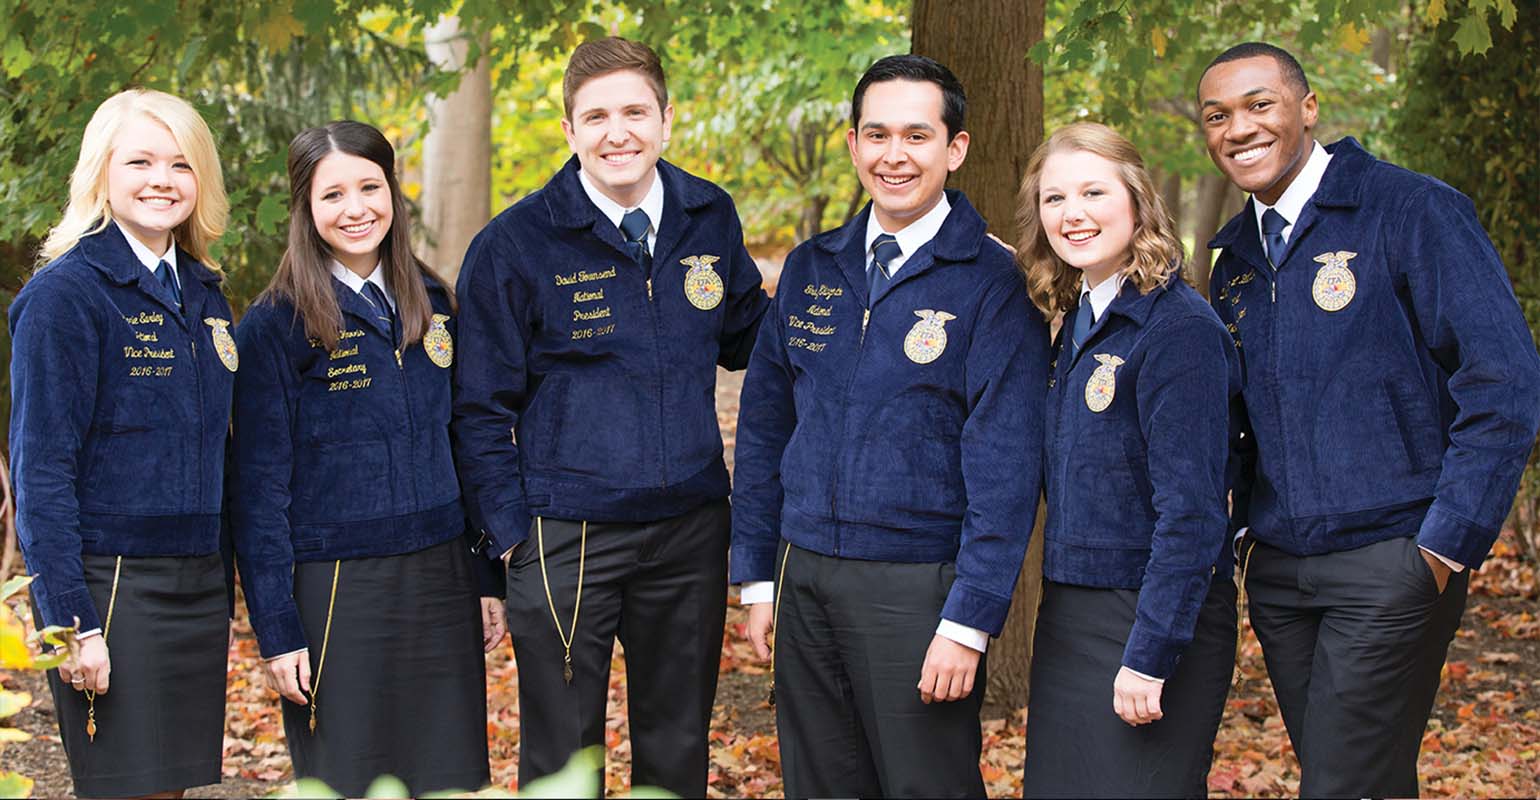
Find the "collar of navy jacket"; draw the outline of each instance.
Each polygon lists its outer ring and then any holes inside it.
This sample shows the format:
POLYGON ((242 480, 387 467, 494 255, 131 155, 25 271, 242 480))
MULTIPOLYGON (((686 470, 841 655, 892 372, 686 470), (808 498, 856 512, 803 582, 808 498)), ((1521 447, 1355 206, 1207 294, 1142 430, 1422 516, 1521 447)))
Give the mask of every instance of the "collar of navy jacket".
MULTIPOLYGON (((720 195, 713 192, 711 185, 660 159, 657 163, 657 177, 663 181, 664 191, 663 220, 654 221, 656 240, 653 254, 654 264, 668 263, 673 249, 689 226, 690 212, 709 206, 720 195)), ((572 229, 589 228, 597 238, 623 254, 627 253, 622 232, 605 217, 587 196, 578 178, 579 164, 577 157, 573 155, 558 173, 545 186, 542 193, 553 226, 572 229)))
MULTIPOLYGON (((966 196, 956 190, 947 189, 946 194, 952 210, 935 237, 906 260, 903 267, 881 295, 868 301, 866 305, 870 307, 900 284, 909 281, 931 269, 938 262, 968 262, 978 257, 986 229, 986 223, 973 209, 966 196)), ((870 200, 861 213, 844 226, 816 236, 813 241, 818 248, 832 254, 847 282, 855 290, 854 297, 865 297, 867 284, 866 273, 867 256, 864 239, 867 218, 871 212, 870 200)))
MULTIPOLYGON (((1320 185, 1291 232, 1280 269, 1287 263, 1295 242, 1299 241, 1319 219, 1323 209, 1337 208, 1348 209, 1357 208, 1361 203, 1367 174, 1376 161, 1353 137, 1346 137, 1324 148, 1333 156, 1330 165, 1322 178, 1320 185)), ((1245 207, 1220 230, 1207 245, 1211 249, 1225 249, 1255 268, 1266 278, 1271 279, 1272 269, 1261 246, 1254 208, 1255 198, 1248 197, 1245 207)))
POLYGON ((1142 327, 1147 322, 1157 298, 1166 291, 1172 280, 1180 280, 1174 274, 1167 282, 1146 293, 1141 293, 1132 280, 1125 280, 1118 294, 1109 305, 1104 313, 1095 321, 1083 345, 1077 349, 1068 363, 1061 365, 1057 364, 1057 356, 1063 352, 1063 345, 1070 333, 1074 316, 1085 311, 1084 305, 1077 305, 1067 317, 1056 336, 1055 353, 1056 373, 1063 375, 1068 374, 1081 359, 1084 354, 1093 348, 1112 316, 1120 316, 1142 327))
POLYGON ((165 308, 185 329, 188 325, 188 318, 196 319, 197 310, 202 308, 207 295, 211 292, 216 293, 223 278, 199 262, 184 250, 178 248, 177 259, 181 275, 195 279, 182 282, 183 311, 179 311, 156 276, 142 265, 126 240, 127 233, 120 231, 114 221, 109 221, 103 233, 114 234, 83 237, 78 244, 84 260, 118 286, 137 285, 140 290, 165 308))

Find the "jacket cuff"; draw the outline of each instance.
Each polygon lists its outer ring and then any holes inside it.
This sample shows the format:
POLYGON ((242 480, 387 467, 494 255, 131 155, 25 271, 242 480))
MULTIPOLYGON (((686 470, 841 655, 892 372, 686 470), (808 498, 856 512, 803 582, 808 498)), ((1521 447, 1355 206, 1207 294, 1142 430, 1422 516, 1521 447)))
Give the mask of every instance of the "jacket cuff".
POLYGON ((1424 518, 1415 542, 1421 547, 1459 563, 1473 570, 1479 569, 1497 539, 1499 531, 1479 526, 1443 509, 1439 502, 1435 500, 1424 518))
POLYGON ((1121 665, 1152 679, 1163 680, 1170 677, 1180 659, 1182 647, 1168 639, 1148 634, 1136 623, 1131 630, 1125 649, 1121 665))
POLYGON ((773 581, 775 577, 776 543, 772 540, 765 546, 758 543, 735 543, 730 550, 730 570, 729 583, 742 584, 763 581, 773 581))
POLYGON ((259 649, 264 659, 269 659, 288 653, 307 648, 308 644, 297 608, 290 598, 289 602, 282 603, 282 608, 259 618, 254 617, 251 622, 258 641, 259 649))
POLYGON ((483 532, 492 540, 492 546, 483 547, 482 554, 487 560, 500 561, 503 554, 507 552, 528 538, 532 520, 525 505, 522 501, 506 506, 487 516, 483 532))
POLYGON ((96 607, 88 589, 83 586, 53 597, 45 592, 39 593, 39 604, 42 611, 44 627, 55 625, 63 627, 71 627, 78 631, 87 631, 101 628, 102 624, 96 607))
POLYGON ((1001 633, 1010 607, 1010 598, 998 596, 973 589, 958 581, 954 581, 940 615, 944 619, 997 636, 1001 633))

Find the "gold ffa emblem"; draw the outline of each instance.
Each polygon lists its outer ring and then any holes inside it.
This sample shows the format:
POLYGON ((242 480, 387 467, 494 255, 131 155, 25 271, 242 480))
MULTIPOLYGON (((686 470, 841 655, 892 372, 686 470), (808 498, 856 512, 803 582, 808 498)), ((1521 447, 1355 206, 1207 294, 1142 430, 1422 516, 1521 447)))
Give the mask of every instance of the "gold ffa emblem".
POLYGON ((944 323, 957 318, 948 312, 923 309, 914 312, 920 319, 907 334, 903 346, 905 355, 913 362, 919 364, 931 363, 941 356, 947 344, 947 335, 944 329, 944 323))
POLYGON ((724 283, 712 266, 720 257, 712 255, 697 255, 681 259, 681 263, 689 268, 684 280, 684 292, 689 302, 699 310, 710 310, 715 308, 721 303, 724 293, 724 283))
POLYGON ((1328 312, 1336 312, 1347 306, 1353 300, 1356 290, 1356 280, 1348 265, 1348 261, 1356 256, 1355 252, 1337 251, 1319 254, 1313 260, 1323 265, 1317 273, 1312 286, 1313 299, 1320 308, 1328 312))
POLYGON ((236 344, 229 331, 230 321, 210 316, 203 321, 211 328, 211 335, 215 350, 222 363, 229 371, 233 372, 237 370, 239 362, 236 344))
POLYGON ((1099 413, 1110 407, 1115 395, 1115 380, 1116 368, 1126 362, 1118 356, 1098 353, 1093 356, 1099 363, 1088 380, 1085 389, 1085 403, 1092 412, 1099 413))
POLYGON ((454 349, 452 338, 445 324, 450 317, 444 314, 433 314, 431 318, 430 327, 423 337, 423 347, 430 360, 437 366, 441 368, 448 368, 453 362, 454 349))

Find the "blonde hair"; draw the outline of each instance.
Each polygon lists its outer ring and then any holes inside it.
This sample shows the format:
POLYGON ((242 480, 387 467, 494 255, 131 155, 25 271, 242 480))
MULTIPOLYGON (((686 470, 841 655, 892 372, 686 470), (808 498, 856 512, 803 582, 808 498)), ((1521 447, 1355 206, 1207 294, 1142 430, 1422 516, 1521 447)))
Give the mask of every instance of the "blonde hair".
POLYGON ((1119 271, 1144 294, 1166 283, 1172 275, 1184 273, 1185 251, 1164 203, 1135 146, 1108 126, 1083 121, 1060 128, 1048 137, 1032 155, 1022 179, 1018 200, 1017 222, 1020 233, 1017 256, 1018 267, 1025 273, 1032 302, 1048 316, 1076 305, 1081 278, 1080 271, 1066 264, 1053 250, 1042 228, 1038 205, 1041 175, 1049 155, 1083 150, 1111 161, 1132 199, 1135 219, 1129 263, 1119 271))
POLYGON ((67 253, 83 238, 103 231, 111 218, 106 177, 113 141, 125 122, 138 115, 166 126, 192 170, 198 189, 192 214, 173 231, 174 243, 208 268, 219 271, 208 250, 224 231, 228 221, 229 205, 211 130, 196 110, 185 101, 167 93, 144 89, 130 89, 111 96, 96 109, 83 134, 79 158, 71 175, 69 203, 60 222, 50 230, 39 255, 38 268, 67 253))

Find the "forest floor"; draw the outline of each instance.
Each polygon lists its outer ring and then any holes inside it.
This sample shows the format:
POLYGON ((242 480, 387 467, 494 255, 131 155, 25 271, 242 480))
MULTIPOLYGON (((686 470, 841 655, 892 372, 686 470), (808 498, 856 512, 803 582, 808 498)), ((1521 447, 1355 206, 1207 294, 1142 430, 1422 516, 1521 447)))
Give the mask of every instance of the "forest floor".
MULTIPOLYGON (((1535 566, 1519 561, 1508 533, 1482 570, 1474 576, 1463 626, 1451 649, 1438 701, 1424 738, 1419 770, 1425 796, 1540 796, 1540 621, 1535 618, 1540 592, 1535 566)), ((741 637, 745 613, 735 605, 729 609, 711 737, 712 756, 708 788, 712 797, 776 797, 782 795, 773 713, 767 702, 770 675, 741 637)), ((1246 624, 1239 667, 1217 742, 1209 783, 1212 797, 1275 797, 1297 795, 1299 770, 1280 718, 1256 640, 1246 624)), ((192 789, 189 797, 252 797, 280 791, 292 777, 276 696, 263 688, 255 643, 242 609, 229 667, 223 784, 192 789)), ((31 692, 34 702, 11 722, 34 738, 3 749, 4 765, 36 779, 35 797, 71 797, 71 786, 47 687, 40 673, 0 672, 4 688, 31 692)), ((508 646, 487 657, 489 708, 488 730, 494 786, 516 789, 518 737, 517 672, 508 646)), ((1021 796, 1027 713, 987 705, 982 769, 991 798, 1021 796)), ((624 654, 617 645, 610 693, 607 788, 612 795, 628 791, 630 753, 626 722, 624 654)), ((730 459, 737 409, 738 375, 722 374, 718 406, 730 459)))

